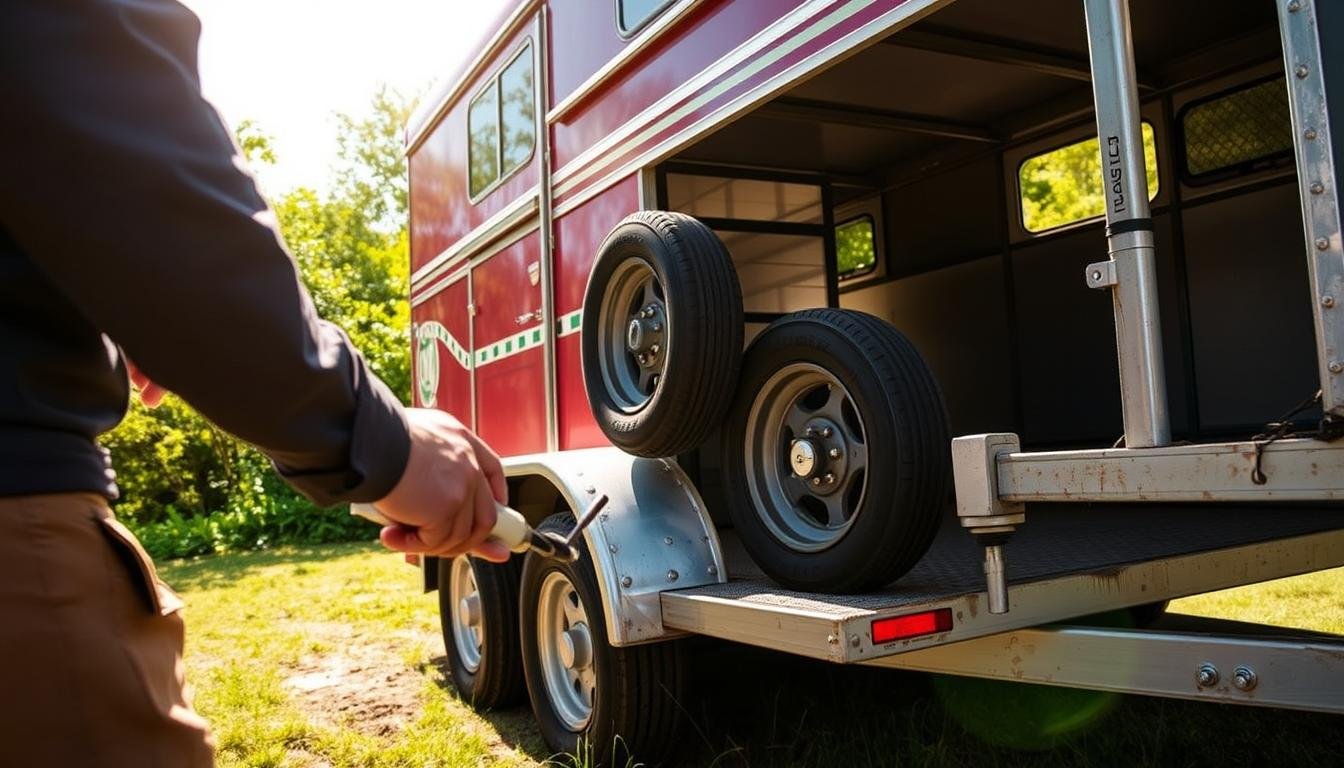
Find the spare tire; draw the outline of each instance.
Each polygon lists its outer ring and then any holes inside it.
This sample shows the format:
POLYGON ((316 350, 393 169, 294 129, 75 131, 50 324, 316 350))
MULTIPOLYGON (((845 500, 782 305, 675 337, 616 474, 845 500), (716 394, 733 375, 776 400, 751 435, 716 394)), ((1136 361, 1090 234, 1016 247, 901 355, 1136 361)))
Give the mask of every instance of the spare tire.
POLYGON ((585 293, 582 321, 582 361, 586 392, 595 419, 607 439, 627 453, 645 457, 669 457, 698 447, 723 417, 735 388, 743 343, 742 294, 729 253, 711 229, 694 218, 678 213, 643 211, 628 216, 612 230, 600 248, 585 293))
POLYGON ((948 500, 951 473, 949 425, 938 385, 918 351, 897 329, 875 317, 854 311, 819 309, 795 313, 772 323, 747 350, 738 393, 722 438, 722 467, 730 499, 729 510, 741 541, 761 570, 784 586, 805 591, 852 592, 881 587, 909 571, 932 543, 948 500))

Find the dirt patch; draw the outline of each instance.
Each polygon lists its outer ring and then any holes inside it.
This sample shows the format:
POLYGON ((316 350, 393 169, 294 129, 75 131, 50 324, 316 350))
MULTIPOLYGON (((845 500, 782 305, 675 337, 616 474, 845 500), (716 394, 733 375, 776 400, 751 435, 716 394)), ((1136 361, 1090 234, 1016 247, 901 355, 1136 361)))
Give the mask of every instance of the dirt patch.
POLYGON ((420 671, 408 665, 403 653, 408 637, 389 638, 395 645, 371 642, 368 637, 348 637, 338 640, 324 632, 326 651, 304 655, 282 683, 300 709, 315 720, 337 727, 350 728, 372 735, 385 736, 397 733, 417 717, 423 705, 422 694, 426 678, 420 671))

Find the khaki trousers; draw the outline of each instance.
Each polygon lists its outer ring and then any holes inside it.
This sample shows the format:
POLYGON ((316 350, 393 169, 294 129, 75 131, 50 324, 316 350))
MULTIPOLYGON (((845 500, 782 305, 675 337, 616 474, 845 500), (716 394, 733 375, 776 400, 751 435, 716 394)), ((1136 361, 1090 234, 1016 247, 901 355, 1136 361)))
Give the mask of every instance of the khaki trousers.
POLYGON ((55 494, 23 497, 0 497, 0 766, 84 766, 207 767, 213 765, 213 741, 205 721, 192 710, 184 681, 182 602, 158 580, 152 562, 133 535, 118 522, 102 497, 91 494, 55 494))

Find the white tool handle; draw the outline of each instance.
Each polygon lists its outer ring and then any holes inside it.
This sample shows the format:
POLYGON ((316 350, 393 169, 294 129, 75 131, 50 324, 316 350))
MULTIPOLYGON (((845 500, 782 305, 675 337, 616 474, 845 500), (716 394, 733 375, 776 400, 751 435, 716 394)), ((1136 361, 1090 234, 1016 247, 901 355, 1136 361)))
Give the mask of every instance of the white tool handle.
MULTIPOLYGON (((499 542, 514 553, 527 551, 531 537, 531 528, 521 513, 496 501, 497 518, 489 537, 499 542)), ((392 525, 392 521, 385 517, 373 504, 363 503, 353 503, 351 507, 351 514, 359 516, 380 525, 392 525)))

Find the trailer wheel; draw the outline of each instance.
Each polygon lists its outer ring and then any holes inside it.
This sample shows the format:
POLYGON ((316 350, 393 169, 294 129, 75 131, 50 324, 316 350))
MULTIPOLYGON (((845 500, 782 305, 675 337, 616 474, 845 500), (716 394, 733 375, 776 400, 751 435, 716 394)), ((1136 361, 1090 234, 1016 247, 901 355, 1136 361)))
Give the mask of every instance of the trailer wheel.
MULTIPOLYGON (((622 766, 638 761, 659 764, 674 746, 681 723, 678 701, 682 698, 682 659, 680 646, 676 641, 622 648, 612 647, 607 641, 601 598, 590 557, 583 547, 577 563, 564 563, 529 553, 524 562, 521 586, 521 637, 528 693, 540 731, 552 751, 580 756, 582 764, 622 766)), ((547 519, 539 530, 566 533, 575 525, 571 514, 559 514, 547 519)))
POLYGON ((439 562, 439 594, 442 629, 449 661, 451 679, 463 700, 482 711, 516 703, 523 694, 523 674, 518 632, 518 589, 522 557, 516 556, 499 565, 465 555, 439 562))
POLYGON ((731 398, 741 358, 743 324, 740 286, 731 258, 713 231, 692 217, 675 213, 648 211, 632 214, 615 227, 599 250, 585 293, 582 324, 582 360, 587 397, 595 419, 608 440, 628 453, 646 457, 672 456, 698 447, 722 418, 731 398))
POLYGON ((816 591, 849 592, 879 587, 903 575, 923 556, 938 529, 950 481, 950 440, 946 412, 937 383, 917 350, 899 331, 876 317, 852 311, 821 309, 796 313, 776 321, 755 340, 747 352, 739 388, 723 437, 723 469, 730 492, 730 515, 745 547, 765 573, 787 587, 816 591))

